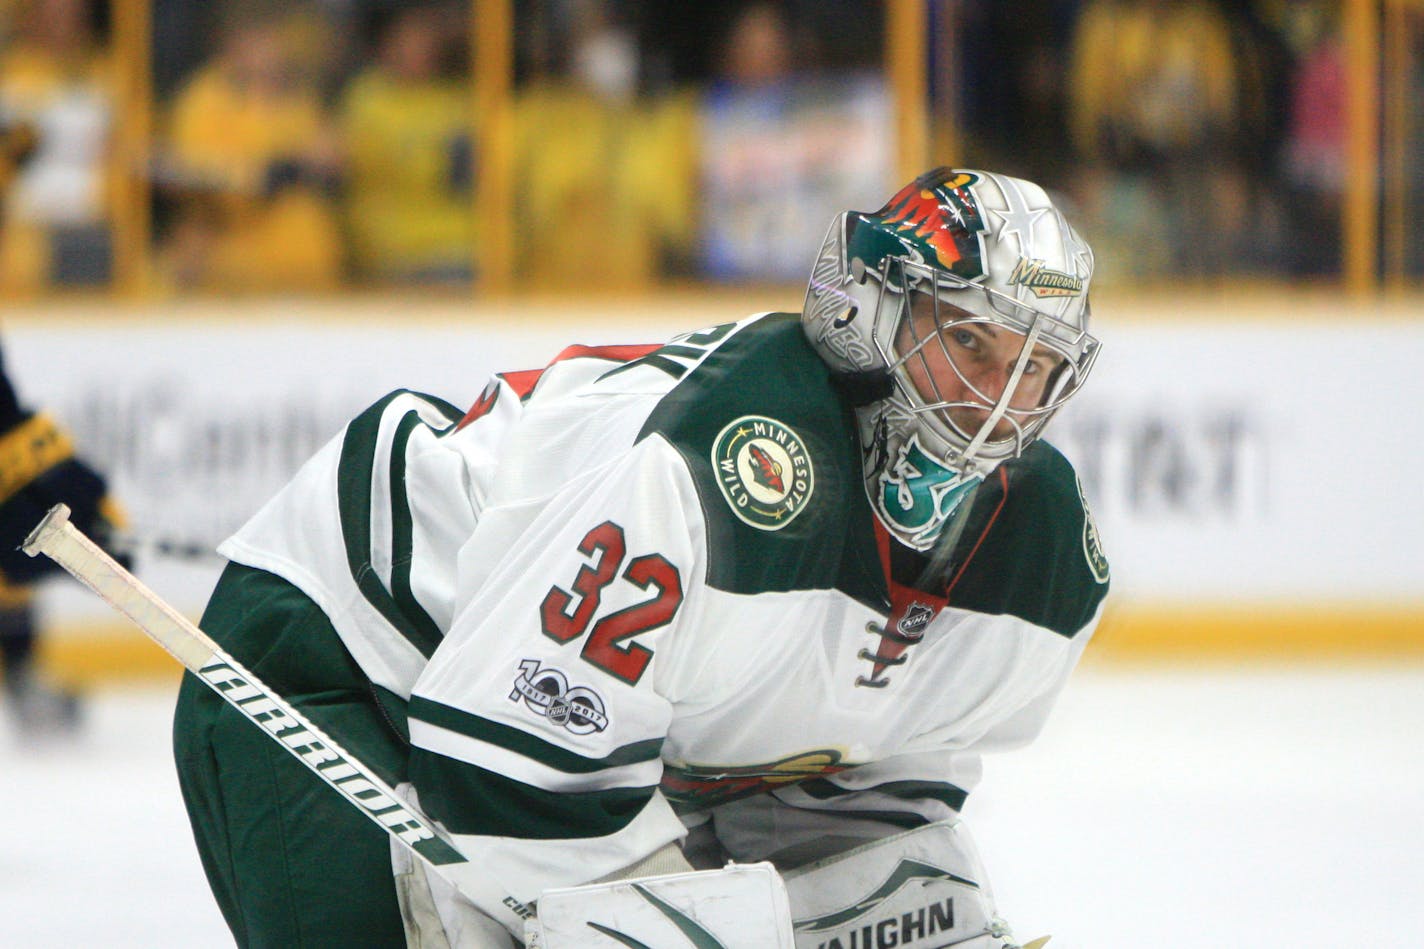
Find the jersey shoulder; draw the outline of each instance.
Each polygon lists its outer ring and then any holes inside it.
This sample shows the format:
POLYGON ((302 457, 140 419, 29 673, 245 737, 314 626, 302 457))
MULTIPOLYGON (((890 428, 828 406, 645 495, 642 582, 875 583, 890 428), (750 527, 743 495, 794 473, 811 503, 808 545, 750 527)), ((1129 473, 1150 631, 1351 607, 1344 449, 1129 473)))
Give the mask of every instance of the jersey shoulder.
POLYGON ((773 313, 745 322, 723 337, 661 400, 646 421, 642 435, 660 434, 680 453, 693 477, 708 530, 708 584, 737 594, 838 587, 861 600, 879 600, 884 582, 875 563, 870 511, 861 489, 859 451, 852 412, 831 386, 829 369, 807 343, 797 314, 773 313))
POLYGON ((1071 638, 1091 621, 1109 588, 1109 566, 1077 473, 1066 457, 1050 444, 1038 440, 1019 457, 998 467, 976 492, 966 529, 961 535, 949 589, 951 604, 982 612, 1013 615, 1071 638))

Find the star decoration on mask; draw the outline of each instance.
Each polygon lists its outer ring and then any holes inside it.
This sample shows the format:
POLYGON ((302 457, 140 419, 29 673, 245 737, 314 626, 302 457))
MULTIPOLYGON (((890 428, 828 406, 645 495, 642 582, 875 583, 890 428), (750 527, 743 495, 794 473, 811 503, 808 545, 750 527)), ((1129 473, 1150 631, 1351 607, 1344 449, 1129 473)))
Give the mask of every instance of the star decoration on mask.
POLYGON ((1008 206, 1006 210, 989 209, 991 213, 1000 219, 1002 223, 997 234, 998 239, 1002 241, 1010 234, 1016 234, 1018 238, 1020 256, 1029 257, 1029 241, 1034 223, 1050 208, 1031 209, 1018 185, 1010 179, 999 179, 1008 206))
POLYGON ((1083 275, 1089 273, 1092 267, 1092 252, 1086 242, 1082 240, 1072 228, 1062 213, 1055 208, 1054 212, 1060 231, 1066 257, 1074 262, 1075 273, 1083 275))

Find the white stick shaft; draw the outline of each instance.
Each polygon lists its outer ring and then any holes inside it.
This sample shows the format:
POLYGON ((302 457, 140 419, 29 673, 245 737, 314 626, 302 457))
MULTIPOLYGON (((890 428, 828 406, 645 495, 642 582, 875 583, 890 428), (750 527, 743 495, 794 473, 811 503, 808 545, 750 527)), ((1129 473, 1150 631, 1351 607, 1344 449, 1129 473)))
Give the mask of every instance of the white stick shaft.
POLYGON ((56 504, 27 538, 22 549, 31 556, 44 553, 139 627, 188 669, 355 807, 454 884, 477 905, 514 932, 522 932, 522 920, 533 912, 479 872, 451 843, 446 835, 419 811, 406 805, 389 785, 219 647, 209 636, 155 594, 68 521, 69 508, 56 504))
POLYGON ((132 621, 191 671, 198 675, 221 650, 214 641, 145 586, 67 520, 69 511, 65 505, 58 505, 49 511, 25 541, 22 549, 32 557, 42 552, 132 621))

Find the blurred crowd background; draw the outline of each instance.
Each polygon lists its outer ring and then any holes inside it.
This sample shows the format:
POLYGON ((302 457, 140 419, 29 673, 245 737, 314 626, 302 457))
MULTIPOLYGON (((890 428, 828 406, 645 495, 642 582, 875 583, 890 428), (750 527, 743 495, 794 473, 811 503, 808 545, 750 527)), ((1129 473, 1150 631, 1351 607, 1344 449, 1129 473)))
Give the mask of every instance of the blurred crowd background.
MULTIPOLYGON (((389 286, 478 287, 496 258, 520 288, 638 288, 678 282, 801 282, 830 215, 845 207, 873 209, 901 182, 903 87, 893 84, 892 0, 535 0, 498 6, 508 15, 508 86, 481 82, 480 16, 497 5, 450 0, 0 0, 0 298, 120 288, 143 294, 309 292, 389 286), (485 175, 498 173, 504 201, 491 205, 485 175)), ((1343 211, 1352 176, 1374 176, 1364 253, 1371 273, 1417 285, 1424 263, 1417 222, 1424 188, 1424 1, 1382 0, 934 0, 916 5, 929 51, 923 81, 931 162, 990 168, 1040 180, 1058 194, 1098 251, 1103 281, 1134 283, 1224 277, 1340 281, 1351 250, 1343 211), (1378 94, 1366 161, 1350 160, 1351 55, 1342 23, 1354 4, 1369 3, 1375 30, 1364 46, 1378 94)))

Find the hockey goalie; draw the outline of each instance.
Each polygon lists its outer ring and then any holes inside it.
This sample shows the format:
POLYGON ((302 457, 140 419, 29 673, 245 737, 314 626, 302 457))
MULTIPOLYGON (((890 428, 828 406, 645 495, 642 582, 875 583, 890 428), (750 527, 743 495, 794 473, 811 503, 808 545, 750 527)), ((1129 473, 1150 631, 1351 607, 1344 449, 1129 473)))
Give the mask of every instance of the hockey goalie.
POLYGON ((175 749, 182 790, 211 887, 239 945, 347 945, 863 949, 1005 949, 1019 944, 1002 918, 963 816, 986 754, 1032 741, 1091 636, 1109 585, 1108 568, 1074 468, 1041 435, 1057 411, 1083 386, 1099 350, 1088 326, 1092 253, 1039 185, 984 171, 935 169, 903 188, 880 211, 839 213, 816 256, 802 313, 761 313, 646 346, 572 346, 541 370, 500 374, 470 408, 411 391, 393 392, 353 420, 220 550, 230 560, 202 619, 204 630, 436 822, 477 872, 500 882, 507 899, 469 900, 458 877, 415 860, 190 675, 176 709, 175 749))

